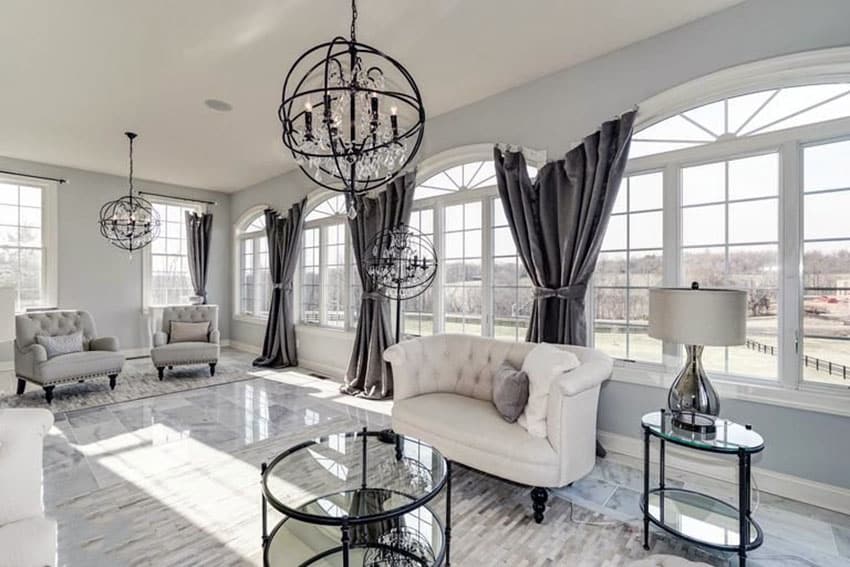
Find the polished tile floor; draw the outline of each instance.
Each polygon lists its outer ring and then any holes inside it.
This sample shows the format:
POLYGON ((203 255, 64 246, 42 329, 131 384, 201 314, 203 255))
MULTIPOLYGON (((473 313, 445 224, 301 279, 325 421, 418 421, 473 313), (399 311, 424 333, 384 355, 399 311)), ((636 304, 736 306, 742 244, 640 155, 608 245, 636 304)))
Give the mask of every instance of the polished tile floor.
MULTIPOLYGON (((61 565, 260 565, 258 522, 259 502, 259 464, 296 441, 360 425, 381 429, 389 424, 390 403, 356 399, 338 394, 337 384, 296 371, 246 370, 245 380, 95 408, 57 414, 55 426, 45 443, 45 498, 48 514, 58 519, 61 565), (216 545, 193 545, 206 537, 216 545)), ((766 545, 754 553, 752 565, 850 565, 850 517, 763 493, 756 516, 766 531, 766 545)), ((606 522, 628 524, 621 547, 639 557, 637 521, 641 473, 634 467, 606 458, 584 479, 554 492, 603 524, 595 530, 605 530, 606 522)), ((682 484, 701 487, 721 497, 732 497, 733 486, 701 478, 696 486, 681 478, 682 484)), ((718 565, 727 564, 727 556, 707 555, 696 558, 718 565)), ((626 554, 603 564, 628 564, 626 554)), ((539 560, 526 564, 571 564, 539 560)), ((546 529, 566 530, 563 523, 546 529)), ((466 560, 465 565, 490 564, 466 560)))

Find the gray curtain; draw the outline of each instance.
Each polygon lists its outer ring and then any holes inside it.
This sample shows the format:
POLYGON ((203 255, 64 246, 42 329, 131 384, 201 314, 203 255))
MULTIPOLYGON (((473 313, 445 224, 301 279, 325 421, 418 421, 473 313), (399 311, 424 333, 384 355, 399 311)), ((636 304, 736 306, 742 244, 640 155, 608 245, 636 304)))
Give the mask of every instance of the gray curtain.
POLYGON ((344 393, 378 399, 390 397, 393 389, 391 369, 382 359, 383 351, 394 342, 390 319, 390 309, 388 300, 377 293, 363 268, 362 259, 366 257, 366 246, 381 231, 409 221, 412 207, 415 179, 415 172, 410 172, 397 177, 381 192, 373 197, 356 197, 354 205, 358 214, 349 223, 352 240, 352 248, 357 264, 363 291, 353 350, 342 389, 344 393))
POLYGON ((211 233, 213 218, 213 213, 198 214, 194 212, 186 211, 185 220, 188 248, 188 259, 190 275, 195 295, 202 297, 202 303, 207 304, 207 294, 206 290, 211 242, 211 233))
POLYGON ((301 248, 305 199, 291 207, 285 217, 281 217, 275 210, 269 209, 265 210, 266 232, 268 241, 269 269, 273 287, 263 347, 261 356, 254 360, 254 365, 277 368, 298 365, 294 322, 293 287, 293 279, 301 248))
POLYGON ((618 118, 604 123, 598 131, 584 138, 583 143, 566 153, 563 159, 544 165, 533 182, 527 174, 524 156, 520 153, 495 151, 496 174, 499 192, 520 258, 533 284, 534 299, 526 340, 530 342, 544 342, 585 346, 587 342, 585 299, 587 286, 593 273, 627 160, 635 115, 635 111, 629 111, 618 118))

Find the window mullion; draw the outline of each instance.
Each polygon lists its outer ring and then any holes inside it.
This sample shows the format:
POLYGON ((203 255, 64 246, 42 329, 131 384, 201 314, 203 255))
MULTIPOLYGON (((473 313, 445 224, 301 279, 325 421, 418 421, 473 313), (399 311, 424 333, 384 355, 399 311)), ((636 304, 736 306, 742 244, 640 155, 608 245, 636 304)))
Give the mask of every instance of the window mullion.
POLYGON ((438 268, 438 274, 434 281, 433 304, 433 330, 434 334, 440 333, 444 332, 445 327, 444 322, 445 310, 444 289, 446 268, 444 251, 445 247, 445 236, 444 231, 445 221, 444 217, 445 211, 445 206, 441 203, 436 203, 433 208, 434 244, 436 251, 436 256, 441 259, 441 264, 438 268))
POLYGON ((328 238, 327 233, 328 229, 328 225, 321 225, 319 232, 319 279, 320 283, 319 290, 319 324, 322 326, 328 326, 327 313, 327 307, 326 303, 327 299, 328 274, 327 265, 327 244, 328 238))
MULTIPOLYGON (((662 252, 663 284, 668 287, 675 287, 680 285, 681 269, 681 237, 682 233, 681 224, 681 170, 678 164, 668 164, 663 171, 663 208, 662 212, 663 226, 663 248, 662 252)), ((675 365, 680 357, 681 347, 677 344, 664 341, 663 346, 663 360, 666 365, 675 365)))
POLYGON ((493 219, 492 215, 494 199, 490 197, 482 200, 481 212, 482 216, 482 273, 482 336, 493 337, 495 326, 494 320, 495 316, 493 285, 493 257, 494 253, 493 244, 493 219))
POLYGON ((790 141, 783 144, 780 149, 780 186, 779 205, 780 217, 779 222, 780 234, 779 251, 780 255, 779 294, 781 305, 778 322, 779 366, 779 381, 785 388, 794 389, 799 387, 802 377, 801 359, 802 355, 802 304, 803 293, 801 269, 803 248, 802 243, 802 220, 803 208, 802 185, 802 151, 797 141, 790 141))

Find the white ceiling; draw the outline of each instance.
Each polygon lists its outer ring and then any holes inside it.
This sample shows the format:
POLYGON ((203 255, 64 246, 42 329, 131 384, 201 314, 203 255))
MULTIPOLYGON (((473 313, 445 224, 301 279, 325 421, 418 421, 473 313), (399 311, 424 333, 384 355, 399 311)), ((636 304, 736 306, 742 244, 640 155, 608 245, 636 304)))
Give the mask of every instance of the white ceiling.
MULTIPOLYGON (((347 0, 147 0, 140 2, 105 0, 3 0, 0 12, 3 28, 0 40, 0 155, 115 174, 126 175, 125 129, 138 131, 136 173, 140 178, 225 191, 236 190, 291 169, 294 164, 284 152, 276 113, 283 78, 297 55, 314 44, 348 32, 350 14, 347 0), (202 103, 207 98, 223 99, 235 107, 229 114, 212 111, 202 103)), ((431 117, 678 26, 741 1, 733 0, 540 0, 524 3, 505 0, 360 0, 358 39, 395 56, 412 72, 423 93, 426 110, 431 117)))

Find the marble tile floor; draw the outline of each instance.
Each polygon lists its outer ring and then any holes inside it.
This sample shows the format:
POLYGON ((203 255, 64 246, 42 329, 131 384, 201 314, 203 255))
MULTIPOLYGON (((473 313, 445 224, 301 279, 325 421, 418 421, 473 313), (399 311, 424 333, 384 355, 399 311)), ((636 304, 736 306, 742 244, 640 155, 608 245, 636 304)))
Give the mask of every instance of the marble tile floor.
MULTIPOLYGON (((259 539, 259 464, 295 442, 327 433, 359 427, 383 428, 389 425, 390 404, 339 395, 337 384, 309 376, 306 372, 262 370, 252 379, 89 409, 57 413, 55 425, 45 442, 44 467, 46 512, 59 521, 60 565, 261 565, 259 539), (192 545, 201 540, 216 544, 192 545)), ((766 544, 752 554, 751 565, 850 566, 850 517, 762 492, 756 517, 766 532, 766 544)), ((602 536, 613 528, 623 539, 619 549, 599 565, 626 565, 635 557, 641 557, 638 501, 643 480, 639 469, 608 459, 600 460, 591 474, 570 487, 553 491, 561 503, 552 508, 565 510, 563 520, 557 515, 547 529, 567 530, 573 520, 588 518, 602 525, 576 528, 602 536), (574 512, 565 501, 575 504, 574 512)), ((733 486, 706 479, 681 479, 671 475, 671 482, 707 490, 722 498, 735 494, 733 486)), ((696 559, 716 565, 737 564, 727 556, 696 551, 696 559)), ((505 510, 525 520, 525 489, 516 486, 517 503, 505 510)), ((529 565, 572 565, 560 555, 522 562, 529 565)), ((654 551, 662 552, 669 538, 653 531, 654 551)), ((507 558, 494 563, 469 559, 452 562, 461 565, 512 564, 507 558)), ((461 525, 475 519, 456 520, 456 537, 461 525)))

